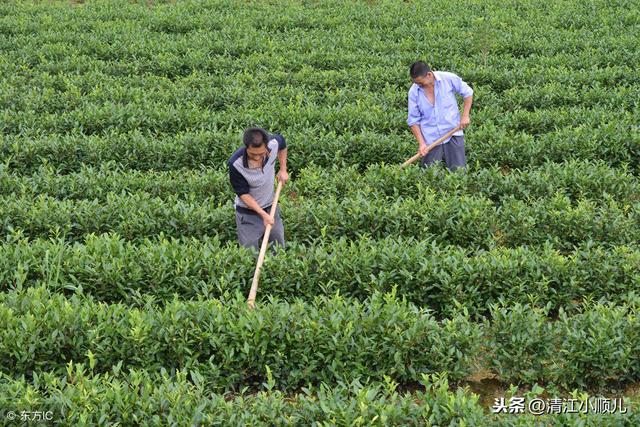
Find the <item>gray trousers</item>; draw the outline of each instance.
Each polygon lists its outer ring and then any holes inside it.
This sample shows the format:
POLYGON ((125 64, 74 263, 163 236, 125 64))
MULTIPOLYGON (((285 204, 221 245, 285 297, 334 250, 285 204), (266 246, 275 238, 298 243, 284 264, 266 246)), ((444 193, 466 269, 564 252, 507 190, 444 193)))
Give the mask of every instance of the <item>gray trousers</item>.
MULTIPOLYGON (((262 239, 265 231, 265 227, 262 219, 259 215, 240 213, 236 211, 236 219, 238 239, 240 244, 245 247, 252 248, 259 250, 262 243, 262 239)), ((285 247, 284 236, 284 229, 281 217, 280 207, 277 207, 275 218, 275 222, 270 232, 269 241, 285 247)))
POLYGON ((441 144, 430 151, 427 155, 422 158, 421 167, 428 167, 436 162, 440 162, 444 160, 446 165, 449 170, 453 170, 466 167, 466 160, 464 144, 464 136, 452 136, 450 140, 445 144, 441 144))

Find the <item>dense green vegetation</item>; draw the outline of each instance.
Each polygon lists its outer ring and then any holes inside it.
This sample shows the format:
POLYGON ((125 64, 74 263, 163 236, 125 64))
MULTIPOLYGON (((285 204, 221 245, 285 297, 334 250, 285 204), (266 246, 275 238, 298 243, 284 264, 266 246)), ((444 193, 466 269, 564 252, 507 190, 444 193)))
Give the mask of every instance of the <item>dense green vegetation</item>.
POLYGON ((66 425, 250 425, 533 425, 638 425, 638 414, 491 415, 492 397, 535 395, 587 398, 586 394, 624 397, 628 407, 637 408, 640 377, 640 126, 640 49, 640 8, 635 1, 398 2, 394 1, 115 1, 0 2, 0 421, 11 411, 52 411, 55 423, 66 425), (255 312, 247 311, 244 301, 255 266, 255 255, 237 245, 226 159, 240 145, 243 128, 256 124, 287 137, 291 181, 285 188, 281 202, 288 248, 266 258, 255 312), (415 152, 416 144, 405 123, 409 65, 418 58, 459 75, 474 88, 474 104, 465 139, 469 169, 464 173, 396 167, 415 152), (480 378, 500 384, 481 399, 462 388, 480 378))

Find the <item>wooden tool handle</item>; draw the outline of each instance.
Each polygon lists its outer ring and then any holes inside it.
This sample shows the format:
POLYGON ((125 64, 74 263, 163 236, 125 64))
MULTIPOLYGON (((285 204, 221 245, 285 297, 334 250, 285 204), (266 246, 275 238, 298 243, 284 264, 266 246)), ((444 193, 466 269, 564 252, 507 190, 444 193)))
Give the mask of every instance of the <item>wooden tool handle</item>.
MULTIPOLYGON (((249 308, 253 309, 257 292, 261 267, 263 263, 268 245, 270 233, 272 228, 270 223, 266 228, 261 247, 250 291, 247 301, 249 308)), ((270 218, 274 220, 277 206, 281 190, 283 185, 281 181, 279 181, 276 191, 274 201, 271 207, 270 214, 269 213, 270 218)))
MULTIPOLYGON (((442 137, 437 140, 432 144, 428 146, 428 150, 427 153, 433 148, 440 144, 452 136, 456 132, 461 129, 460 126, 457 126, 442 137)), ((411 164, 418 159, 423 156, 418 152, 418 153, 407 160, 400 166, 403 168, 411 164)))

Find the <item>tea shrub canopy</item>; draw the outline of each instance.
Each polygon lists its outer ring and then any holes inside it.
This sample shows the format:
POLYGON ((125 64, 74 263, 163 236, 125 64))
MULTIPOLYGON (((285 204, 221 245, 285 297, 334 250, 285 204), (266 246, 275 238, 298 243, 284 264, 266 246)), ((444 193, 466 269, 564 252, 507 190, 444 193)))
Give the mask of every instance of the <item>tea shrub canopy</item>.
POLYGON ((6 1, 0 8, 0 420, 17 425, 40 413, 49 424, 69 425, 636 425, 640 366, 640 126, 640 48, 640 8, 634 1, 357 1, 99 0, 95 1, 6 1), (238 244, 226 160, 242 143, 242 131, 254 125, 287 136, 290 178, 280 200, 287 239, 287 250, 266 257, 255 311, 248 311, 245 302, 256 259, 238 244), (464 131, 468 169, 454 174, 440 168, 397 167, 416 152, 417 145, 406 124, 409 67, 417 59, 460 76, 475 90, 470 126, 464 131), (586 405, 589 396, 619 397, 627 413, 493 414, 494 397, 570 397, 586 405), (471 393, 483 381, 499 384, 494 392, 471 393))

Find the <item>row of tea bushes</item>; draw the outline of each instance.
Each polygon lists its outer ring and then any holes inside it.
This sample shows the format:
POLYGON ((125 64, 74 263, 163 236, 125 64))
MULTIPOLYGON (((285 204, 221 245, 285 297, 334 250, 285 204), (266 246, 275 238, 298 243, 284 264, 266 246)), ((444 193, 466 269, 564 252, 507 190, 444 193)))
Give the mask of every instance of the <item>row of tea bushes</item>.
MULTIPOLYGON (((431 310, 439 316, 451 314, 461 305, 473 316, 486 314, 491 304, 502 300, 526 304, 534 298, 538 305, 573 312, 587 300, 622 302, 635 293, 640 282, 640 250, 634 246, 603 247, 584 245, 563 256, 550 246, 538 247, 499 248, 473 254, 462 248, 436 245, 431 242, 412 239, 388 238, 377 241, 366 238, 354 241, 331 240, 308 246, 292 243, 286 250, 267 258, 262 272, 259 297, 296 298, 310 300, 319 295, 332 295, 338 292, 342 295, 363 300, 375 291, 396 291, 410 302, 431 310)), ((234 243, 223 243, 216 239, 200 240, 148 239, 136 245, 116 235, 89 235, 83 243, 69 244, 63 240, 21 239, 15 236, 0 246, 0 281, 4 289, 34 287, 44 283, 50 290, 61 292, 80 291, 100 301, 140 306, 149 300, 164 304, 176 295, 183 300, 201 297, 220 298, 248 291, 255 267, 255 255, 234 243)))
MULTIPOLYGON (((481 405, 477 396, 465 390, 450 392, 448 381, 444 375, 426 375, 422 377, 420 389, 410 393, 402 393, 394 382, 363 384, 357 381, 337 386, 309 386, 293 394, 286 394, 278 390, 272 390, 269 380, 263 385, 266 390, 255 393, 238 395, 210 393, 200 381, 201 375, 196 371, 177 371, 172 377, 165 371, 158 373, 135 369, 124 373, 119 367, 103 374, 93 374, 86 365, 69 363, 65 373, 59 376, 49 373, 38 375, 33 382, 0 376, 0 409, 0 417, 5 417, 10 409, 19 418, 21 411, 35 407, 44 408, 51 412, 49 416, 54 422, 78 425, 119 424, 177 425, 284 426, 332 425, 337 426, 377 425, 446 425, 529 426, 537 423, 572 426, 636 425, 640 420, 633 404, 627 399, 621 402, 623 407, 610 414, 580 413, 535 416, 530 414, 490 414, 481 405)), ((576 410, 582 405, 589 406, 589 395, 577 398, 576 410)))
POLYGON ((259 386, 270 374, 278 387, 289 389, 322 382, 334 383, 363 377, 382 380, 385 375, 403 382, 419 379, 421 374, 446 370, 458 380, 468 375, 481 342, 480 327, 463 314, 440 322, 428 313, 394 297, 377 293, 363 303, 339 296, 318 298, 310 303, 270 301, 256 310, 249 310, 244 299, 228 300, 173 301, 160 308, 149 305, 139 309, 119 304, 109 305, 74 296, 69 299, 41 287, 0 294, 0 319, 4 326, 0 334, 0 365, 4 374, 17 375, 50 370, 63 372, 68 361, 87 362, 99 372, 105 372, 120 362, 126 367, 136 367, 156 371, 162 369, 199 369, 209 389, 240 389, 246 386, 259 386))
MULTIPOLYGON (((576 200, 584 198, 596 201, 609 198, 628 203, 640 200, 640 184, 635 176, 626 170, 611 167, 600 161, 569 161, 562 163, 546 163, 542 166, 508 171, 497 166, 482 168, 473 167, 466 173, 451 174, 443 168, 430 168, 423 170, 416 168, 401 169, 393 165, 373 164, 363 173, 354 166, 343 168, 327 168, 311 165, 300 170, 285 187, 285 193, 296 197, 319 198, 340 195, 367 194, 373 197, 385 196, 391 198, 419 196, 421 192, 434 190, 448 197, 454 195, 477 195, 486 197, 498 203, 507 198, 513 197, 524 200, 544 198, 559 193, 576 200)), ((149 171, 123 170, 113 163, 107 163, 98 168, 87 166, 72 174, 58 175, 52 166, 40 168, 32 176, 0 172, 0 194, 14 194, 28 196, 44 194, 60 199, 92 199, 105 200, 109 194, 144 192, 154 197, 179 196, 184 199, 201 201, 212 198, 225 204, 234 197, 226 168, 193 170, 149 171)))
POLYGON ((600 304, 587 304, 580 313, 570 316, 561 308, 556 322, 548 322, 549 307, 532 307, 526 304, 503 302, 492 307, 489 343, 492 355, 490 362, 493 369, 505 380, 527 383, 538 381, 554 383, 567 387, 604 387, 616 382, 635 381, 640 374, 640 320, 637 315, 639 301, 636 294, 628 305, 600 304))
MULTIPOLYGON (((484 249, 502 246, 540 245, 548 241, 561 251, 570 251, 575 246, 590 241, 619 245, 640 242, 640 210, 637 202, 625 204, 610 199, 599 203, 588 200, 574 201, 560 194, 529 203, 512 198, 506 199, 497 208, 488 198, 465 195, 444 195, 425 189, 419 197, 389 201, 385 197, 375 198, 370 195, 357 194, 339 199, 332 197, 318 199, 284 198, 281 203, 288 241, 304 243, 342 236, 353 240, 368 236, 378 239, 390 236, 414 237, 420 239, 433 239, 439 243, 475 249, 484 249)), ((60 236, 72 241, 80 241, 89 233, 115 232, 128 240, 139 241, 162 233, 171 237, 194 237, 217 236, 223 240, 232 241, 236 239, 235 214, 230 201, 223 205, 217 200, 192 201, 173 196, 162 199, 143 193, 130 194, 109 194, 104 201, 92 200, 58 200, 49 196, 23 197, 13 195, 0 197, 0 233, 7 234, 20 229, 28 238, 60 236)))
MULTIPOLYGON (((49 133, 31 136, 0 135, 0 156, 11 170, 20 174, 33 174, 44 165, 50 165, 59 173, 77 172, 87 165, 97 167, 109 162, 115 162, 124 169, 149 170, 198 169, 203 167, 221 169, 226 166, 226 161, 240 145, 243 126, 230 130, 228 123, 219 123, 200 129, 178 131, 169 135, 159 135, 141 130, 123 131, 111 131, 91 136, 75 133, 62 135, 49 133)), ((627 117, 622 123, 610 122, 591 125, 580 124, 554 129, 540 135, 532 135, 513 127, 480 121, 468 130, 465 142, 469 162, 480 167, 497 166, 516 168, 539 166, 549 162, 561 163, 567 160, 603 160, 611 166, 629 165, 631 171, 637 172, 639 165, 640 135, 632 117, 627 117)), ((272 125, 271 131, 283 133, 289 144, 290 170, 296 172, 311 164, 326 167, 340 167, 355 166, 362 171, 374 163, 400 164, 416 153, 416 143, 405 128, 383 134, 364 129, 341 131, 323 129, 313 121, 307 126, 285 127, 272 125)), ((33 120, 42 120, 35 114, 33 120)))
POLYGON ((423 374, 447 371, 453 380, 460 381, 481 366, 489 366, 502 378, 511 382, 528 384, 533 380, 564 387, 601 387, 613 383, 628 383, 640 380, 640 319, 636 314, 640 301, 637 297, 624 304, 591 304, 582 312, 569 316, 561 308, 557 320, 548 319, 544 309, 518 304, 492 307, 492 319, 479 323, 472 322, 464 309, 447 319, 437 320, 428 312, 396 297, 395 293, 383 294, 376 292, 363 302, 340 296, 318 297, 312 302, 271 300, 260 304, 256 310, 249 310, 243 298, 228 300, 173 301, 160 308, 148 303, 142 308, 94 302, 91 298, 74 296, 69 299, 41 287, 0 294, 0 319, 4 326, 0 333, 0 359, 3 373, 14 376, 39 374, 42 370, 63 373, 68 362, 83 363, 101 374, 120 364, 127 368, 197 370, 201 374, 199 380, 212 390, 258 387, 265 382, 282 389, 294 389, 310 384, 348 382, 360 378, 381 382, 387 377, 401 383, 417 382, 423 374))

